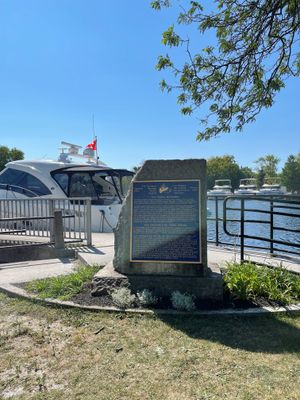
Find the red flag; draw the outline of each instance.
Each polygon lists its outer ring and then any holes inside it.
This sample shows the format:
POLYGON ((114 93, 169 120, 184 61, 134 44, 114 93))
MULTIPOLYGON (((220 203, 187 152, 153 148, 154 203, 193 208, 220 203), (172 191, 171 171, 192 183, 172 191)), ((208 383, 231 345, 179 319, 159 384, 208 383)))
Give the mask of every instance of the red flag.
POLYGON ((95 151, 97 147, 97 141, 95 138, 93 141, 86 146, 86 148, 89 148, 95 151))

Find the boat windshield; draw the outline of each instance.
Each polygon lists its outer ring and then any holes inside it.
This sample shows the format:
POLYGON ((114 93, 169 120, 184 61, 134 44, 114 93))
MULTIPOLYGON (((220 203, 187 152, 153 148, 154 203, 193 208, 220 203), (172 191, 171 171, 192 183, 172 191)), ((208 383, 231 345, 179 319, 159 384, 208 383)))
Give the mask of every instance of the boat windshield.
POLYGON ((130 171, 121 170, 99 171, 71 171, 66 170, 62 171, 58 171, 52 174, 53 177, 68 197, 87 197, 91 198, 93 204, 98 204, 107 205, 115 203, 120 203, 126 195, 133 175, 130 171))
POLYGON ((244 187, 251 188, 255 188, 257 187, 257 183, 255 178, 244 178, 246 179, 241 179, 240 182, 240 188, 246 188, 244 187))
POLYGON ((220 180, 216 180, 215 182, 215 186, 218 187, 231 187, 231 180, 227 179, 224 179, 220 180))

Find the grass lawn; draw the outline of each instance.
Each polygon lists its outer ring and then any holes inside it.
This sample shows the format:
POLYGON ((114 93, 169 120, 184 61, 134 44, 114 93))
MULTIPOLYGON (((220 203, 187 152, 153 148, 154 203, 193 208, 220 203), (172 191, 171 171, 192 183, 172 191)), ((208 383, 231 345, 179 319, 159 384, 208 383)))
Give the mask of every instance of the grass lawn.
POLYGON ((165 400, 260 399, 300 399, 300 317, 285 317, 268 316, 243 318, 233 317, 175 317, 127 316, 122 314, 92 313, 48 307, 10 298, 0 293, 0 398, 71 400, 75 399, 128 400, 161 399, 165 400))
POLYGON ((27 283, 25 287, 28 291, 37 295, 42 298, 56 298, 62 300, 69 300, 74 295, 81 291, 85 283, 90 283, 92 279, 95 274, 101 268, 98 266, 78 265, 75 271, 67 275, 63 275, 36 280, 27 283))

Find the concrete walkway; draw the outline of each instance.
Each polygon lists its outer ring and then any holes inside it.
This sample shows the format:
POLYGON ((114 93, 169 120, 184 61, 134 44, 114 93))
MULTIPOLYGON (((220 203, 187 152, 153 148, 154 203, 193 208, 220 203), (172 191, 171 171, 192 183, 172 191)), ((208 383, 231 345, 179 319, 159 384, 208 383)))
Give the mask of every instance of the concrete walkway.
POLYGON ((114 233, 92 233, 92 239, 93 247, 89 248, 81 248, 77 253, 78 260, 90 265, 96 264, 94 265, 105 265, 109 263, 113 259, 114 255, 114 233))
MULTIPOLYGON (((47 277, 67 274, 73 271, 74 267, 74 260, 66 259, 49 259, 43 260, 23 262, 7 264, 0 264, 0 285, 10 283, 14 283, 27 282, 35 279, 39 279, 47 277)), ((93 247, 81 247, 78 252, 78 259, 90 265, 106 265, 113 259, 114 251, 114 234, 93 234, 93 247)), ((253 252, 246 252, 246 259, 260 263, 276 266, 282 266, 290 270, 300 273, 300 259, 293 258, 273 257, 253 252)), ((208 257, 209 265, 213 266, 217 264, 222 267, 228 262, 235 261, 239 262, 239 248, 235 251, 231 249, 213 246, 208 246, 208 257)))
POLYGON ((33 280, 38 279, 55 276, 68 274, 72 272, 74 268, 74 264, 73 260, 65 259, 47 259, 45 260, 31 261, 25 262, 21 262, 9 264, 0 264, 0 285, 10 283, 15 283, 28 282, 33 280))

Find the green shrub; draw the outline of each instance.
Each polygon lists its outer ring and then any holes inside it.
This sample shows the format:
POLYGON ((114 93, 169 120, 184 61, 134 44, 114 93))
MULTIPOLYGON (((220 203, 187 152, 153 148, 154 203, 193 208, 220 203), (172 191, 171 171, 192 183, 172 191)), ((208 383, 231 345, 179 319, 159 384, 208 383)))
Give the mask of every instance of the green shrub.
POLYGON ((226 287, 234 298, 240 300, 246 300, 257 301, 262 298, 270 302, 274 302, 282 305, 286 305, 300 301, 300 277, 281 267, 273 268, 258 265, 251 263, 247 263, 241 264, 233 263, 228 265, 224 278, 224 280, 226 287))
POLYGON ((71 298, 76 294, 80 292, 85 284, 91 281, 96 272, 101 268, 98 266, 90 266, 82 265, 77 267, 73 273, 66 275, 64 275, 42 279, 37 280, 27 283, 25 287, 28 291, 38 295, 41 298, 56 298, 62 300, 67 300, 71 298))

